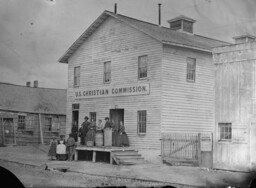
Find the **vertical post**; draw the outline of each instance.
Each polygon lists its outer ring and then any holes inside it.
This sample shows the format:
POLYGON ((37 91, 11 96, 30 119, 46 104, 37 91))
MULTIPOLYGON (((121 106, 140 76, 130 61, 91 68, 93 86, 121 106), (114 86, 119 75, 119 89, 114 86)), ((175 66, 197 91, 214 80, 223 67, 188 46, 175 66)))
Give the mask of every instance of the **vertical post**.
POLYGON ((111 151, 110 152, 110 164, 113 164, 113 155, 111 151))
POLYGON ((92 162, 94 162, 95 164, 96 160, 96 151, 93 151, 93 155, 92 162))
POLYGON ((197 150, 198 154, 198 164, 200 168, 202 160, 201 157, 201 133, 198 133, 198 146, 197 150))
POLYGON ((39 112, 39 124, 40 132, 41 144, 44 144, 43 133, 42 128, 41 115, 39 112))
POLYGON ((79 150, 75 149, 75 161, 79 160, 78 159, 78 151, 79 150))
MULTIPOLYGON (((13 127, 14 141, 15 146, 16 144, 16 136, 15 125, 14 121, 15 123, 15 118, 13 118, 13 127)), ((17 123, 18 121, 18 116, 17 118, 17 123)))
POLYGON ((3 145, 5 145, 5 140, 4 129, 3 118, 1 118, 1 123, 2 129, 2 133, 3 145))
POLYGON ((115 3, 114 6, 114 13, 117 14, 117 3, 115 3))
POLYGON ((159 19, 158 25, 161 26, 161 3, 158 4, 159 12, 158 10, 159 16, 158 15, 159 19))

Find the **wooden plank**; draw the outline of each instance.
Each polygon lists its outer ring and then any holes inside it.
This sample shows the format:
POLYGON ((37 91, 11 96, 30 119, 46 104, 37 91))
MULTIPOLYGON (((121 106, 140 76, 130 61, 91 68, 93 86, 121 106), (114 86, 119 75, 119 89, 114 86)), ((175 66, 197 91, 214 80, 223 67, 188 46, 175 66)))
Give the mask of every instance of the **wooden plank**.
POLYGON ((93 161, 95 164, 96 160, 96 151, 93 151, 92 163, 93 161))
POLYGON ((44 144, 44 140, 43 136, 42 125, 41 114, 38 115, 39 119, 39 122, 40 132, 41 144, 44 144))

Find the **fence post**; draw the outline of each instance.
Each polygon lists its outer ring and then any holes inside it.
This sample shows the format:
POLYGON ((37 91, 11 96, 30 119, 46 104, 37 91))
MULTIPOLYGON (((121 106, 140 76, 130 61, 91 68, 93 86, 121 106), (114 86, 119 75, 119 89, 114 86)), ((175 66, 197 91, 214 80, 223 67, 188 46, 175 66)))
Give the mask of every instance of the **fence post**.
POLYGON ((200 168, 201 166, 202 161, 201 154, 201 133, 198 133, 198 150, 197 148, 198 156, 198 164, 200 168))

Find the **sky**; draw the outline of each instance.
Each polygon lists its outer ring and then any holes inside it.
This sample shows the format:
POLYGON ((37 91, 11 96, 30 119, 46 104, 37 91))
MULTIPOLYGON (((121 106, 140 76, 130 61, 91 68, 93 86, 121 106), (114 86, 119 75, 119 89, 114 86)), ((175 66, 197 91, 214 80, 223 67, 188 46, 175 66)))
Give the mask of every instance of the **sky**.
POLYGON ((162 3, 161 10, 161 20, 162 26, 168 27, 167 20, 180 15, 184 15, 196 20, 194 27, 194 33, 200 35, 217 39, 233 43, 233 37, 245 34, 256 35, 256 0, 0 0, 0 82, 10 83, 20 85, 25 85, 27 81, 32 82, 37 79, 39 83, 39 87, 67 89, 67 74, 68 64, 58 63, 58 60, 72 44, 92 23, 105 10, 114 11, 114 4, 117 3, 117 13, 152 23, 158 24, 158 3, 162 3))

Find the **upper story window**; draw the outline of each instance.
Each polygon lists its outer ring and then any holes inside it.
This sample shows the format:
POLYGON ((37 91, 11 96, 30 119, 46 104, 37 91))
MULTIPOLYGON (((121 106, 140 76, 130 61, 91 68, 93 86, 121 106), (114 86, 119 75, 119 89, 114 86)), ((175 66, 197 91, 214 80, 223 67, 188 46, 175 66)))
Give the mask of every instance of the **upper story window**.
POLYGON ((18 118, 18 129, 25 129, 25 126, 26 116, 22 115, 19 115, 18 118))
POLYGON ((137 114, 137 119, 138 117, 137 122, 138 134, 145 134, 146 132, 146 118, 147 120, 146 115, 146 111, 144 110, 142 111, 138 111, 137 114))
POLYGON ((232 137, 232 124, 230 123, 218 123, 219 129, 219 141, 231 141, 232 137))
POLYGON ((195 82, 196 66, 196 59, 194 58, 187 58, 187 81, 191 82, 195 82))
POLYGON ((104 65, 104 83, 110 83, 111 79, 111 62, 105 62, 104 65))
POLYGON ((148 56, 146 55, 142 56, 139 56, 138 59, 138 77, 139 79, 146 78, 147 78, 147 72, 148 56))
POLYGON ((74 67, 74 85, 75 87, 80 86, 80 66, 76 66, 78 67, 74 67))

